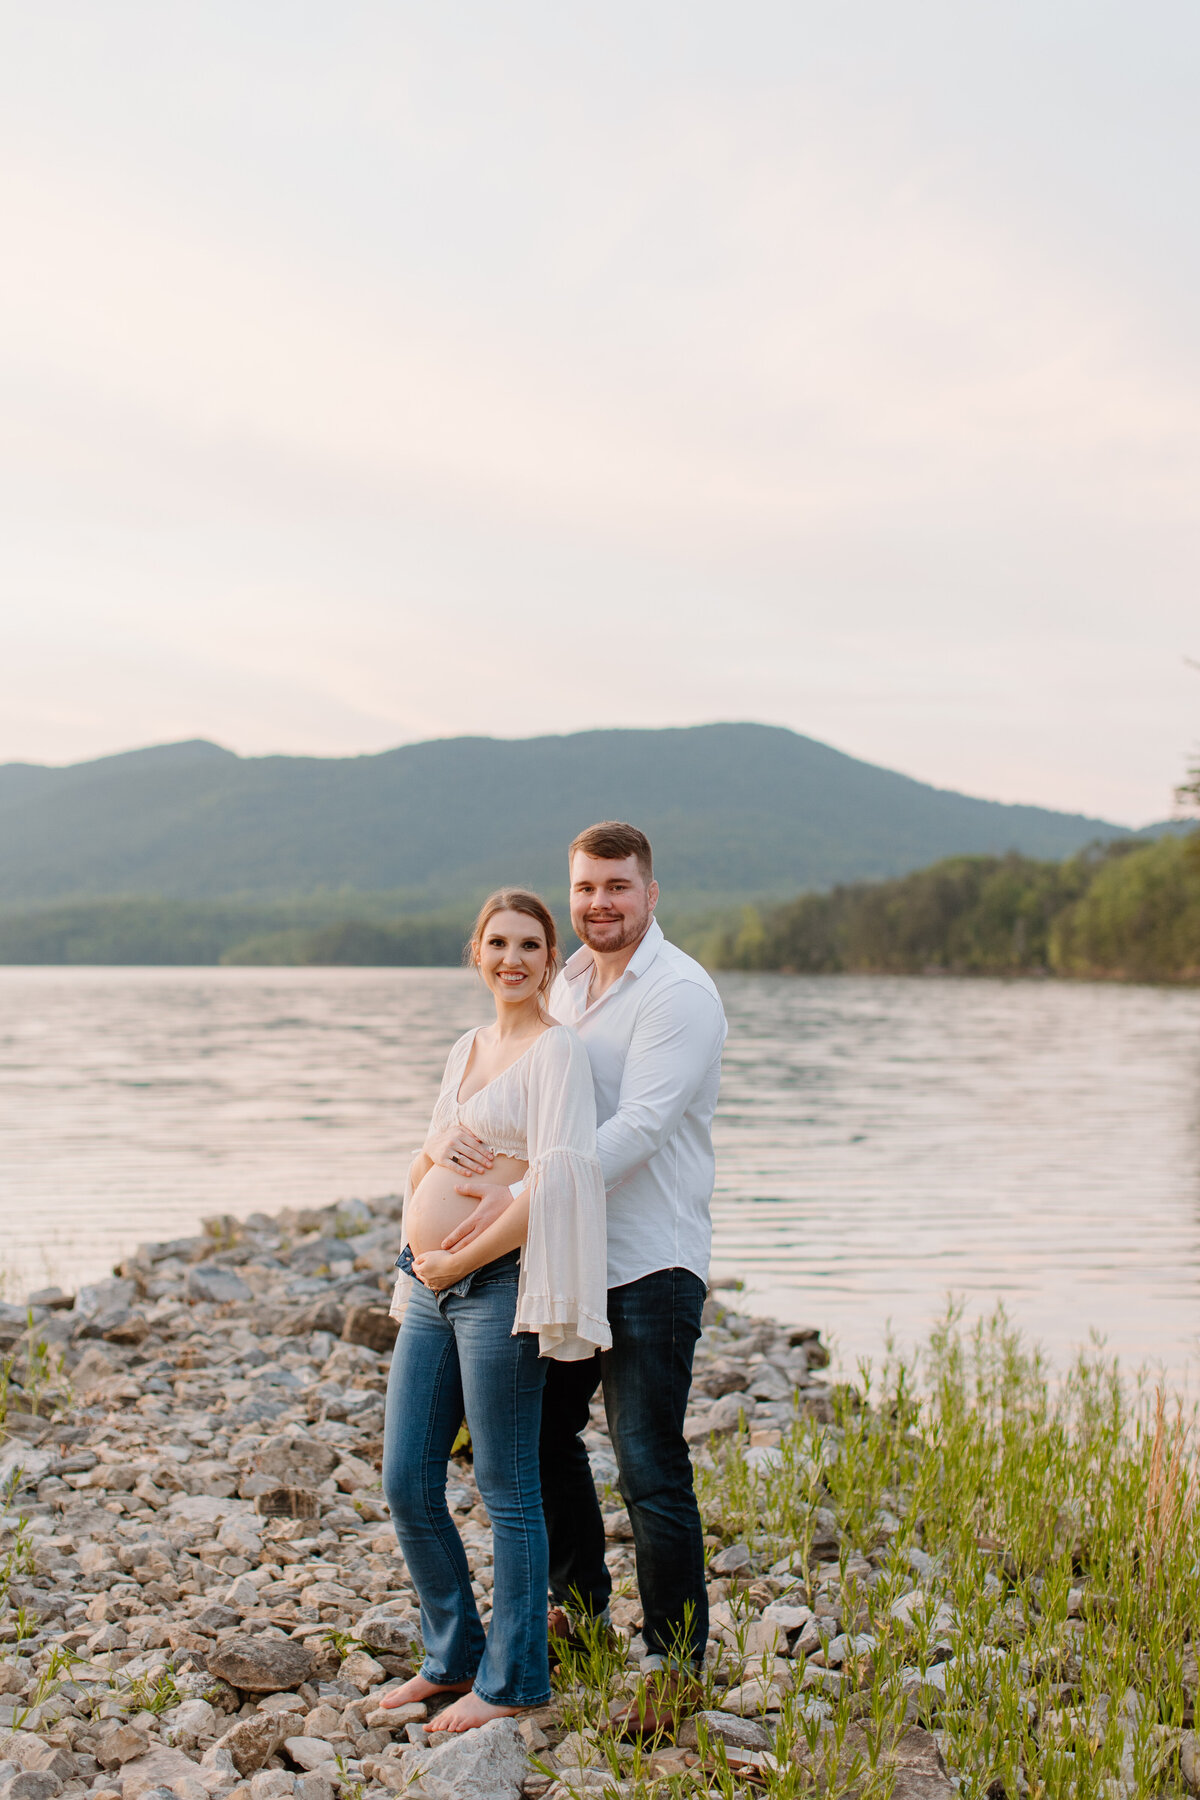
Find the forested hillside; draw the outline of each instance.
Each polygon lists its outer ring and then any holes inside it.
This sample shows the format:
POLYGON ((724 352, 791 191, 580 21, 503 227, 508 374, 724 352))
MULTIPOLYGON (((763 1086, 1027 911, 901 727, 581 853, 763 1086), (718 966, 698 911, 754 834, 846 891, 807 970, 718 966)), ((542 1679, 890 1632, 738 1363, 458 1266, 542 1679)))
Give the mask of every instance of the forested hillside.
POLYGON ((928 786, 788 731, 749 723, 674 730, 593 732, 515 741, 461 739, 432 742, 360 758, 240 758, 205 741, 161 747, 65 768, 0 766, 0 909, 113 898, 274 904, 342 898, 345 915, 354 896, 388 894, 393 914, 468 906, 493 884, 517 881, 557 893, 565 886, 564 847, 580 827, 602 817, 632 817, 651 835, 664 890, 680 901, 778 898, 843 882, 898 875, 954 853, 1063 858, 1096 839, 1129 835, 1098 819, 983 801, 928 786))
POLYGON ((703 947, 704 958, 717 967, 801 972, 1036 974, 1139 980, 1200 980, 1200 836, 1163 838, 1151 844, 1117 843, 1055 863, 1020 857, 954 857, 894 881, 841 885, 826 893, 807 894, 774 909, 744 908, 737 924, 711 934, 703 947))

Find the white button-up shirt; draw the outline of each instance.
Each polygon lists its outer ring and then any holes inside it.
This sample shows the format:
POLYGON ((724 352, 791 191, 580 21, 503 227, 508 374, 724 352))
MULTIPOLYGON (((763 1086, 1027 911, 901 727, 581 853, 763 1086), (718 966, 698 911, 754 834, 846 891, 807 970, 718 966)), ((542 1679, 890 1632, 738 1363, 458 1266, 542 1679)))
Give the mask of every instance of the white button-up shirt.
POLYGON ((597 1148, 607 1194, 608 1286, 620 1286, 664 1268, 684 1267, 707 1283, 711 1245, 710 1205, 715 1171, 711 1134, 727 1026, 718 990, 702 966, 667 940, 654 920, 623 974, 594 1005, 587 1005, 594 958, 586 946, 572 956, 552 987, 548 1008, 556 1019, 576 1029, 587 1051, 593 1073, 598 1117, 597 1148))

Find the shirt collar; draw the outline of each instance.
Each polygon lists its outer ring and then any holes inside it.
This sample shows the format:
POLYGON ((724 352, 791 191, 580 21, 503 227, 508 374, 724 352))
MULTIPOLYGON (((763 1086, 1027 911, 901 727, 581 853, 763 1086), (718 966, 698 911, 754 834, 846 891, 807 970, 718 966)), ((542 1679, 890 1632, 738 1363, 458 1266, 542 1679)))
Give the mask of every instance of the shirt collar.
POLYGON ((664 934, 656 919, 652 917, 650 924, 625 972, 627 976, 639 977, 644 974, 656 958, 664 941, 664 934))
MULTIPOLYGON (((636 979, 645 973, 655 960, 664 941, 664 935, 656 919, 652 918, 649 926, 621 978, 632 977, 636 979)), ((574 982, 585 975, 589 979, 594 960, 592 951, 585 945, 580 947, 565 963, 563 973, 568 982, 574 982)))

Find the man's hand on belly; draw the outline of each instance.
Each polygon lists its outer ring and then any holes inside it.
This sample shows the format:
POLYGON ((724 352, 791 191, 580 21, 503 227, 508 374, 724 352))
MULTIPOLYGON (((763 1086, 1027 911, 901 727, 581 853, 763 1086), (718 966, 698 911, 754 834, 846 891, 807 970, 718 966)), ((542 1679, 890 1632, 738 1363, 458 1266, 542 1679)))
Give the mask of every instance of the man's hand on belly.
POLYGON ((456 1186, 456 1192, 465 1197, 476 1199, 478 1203, 470 1217, 442 1240, 442 1250, 450 1251, 468 1245, 501 1216, 513 1202, 511 1187, 480 1183, 463 1183, 456 1186))

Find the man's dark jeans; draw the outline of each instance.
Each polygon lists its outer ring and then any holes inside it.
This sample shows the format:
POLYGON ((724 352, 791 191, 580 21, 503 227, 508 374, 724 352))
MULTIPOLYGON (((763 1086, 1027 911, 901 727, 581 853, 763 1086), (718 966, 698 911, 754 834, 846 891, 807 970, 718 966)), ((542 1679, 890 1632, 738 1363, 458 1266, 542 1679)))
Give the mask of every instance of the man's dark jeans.
POLYGON ((581 1433, 589 1423, 589 1403, 602 1380, 608 1425, 619 1471, 619 1487, 631 1519, 647 1649, 664 1656, 701 1661, 709 1626, 702 1530, 683 1425, 706 1288, 690 1270, 664 1269, 608 1292, 608 1314, 613 1336, 612 1349, 583 1362, 549 1362, 543 1400, 541 1435, 541 1482, 550 1553, 550 1588, 554 1600, 570 1607, 580 1599, 587 1612, 601 1613, 608 1604, 612 1583, 604 1560, 605 1540, 600 1510, 581 1433))

